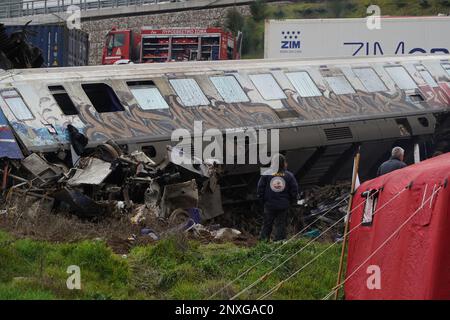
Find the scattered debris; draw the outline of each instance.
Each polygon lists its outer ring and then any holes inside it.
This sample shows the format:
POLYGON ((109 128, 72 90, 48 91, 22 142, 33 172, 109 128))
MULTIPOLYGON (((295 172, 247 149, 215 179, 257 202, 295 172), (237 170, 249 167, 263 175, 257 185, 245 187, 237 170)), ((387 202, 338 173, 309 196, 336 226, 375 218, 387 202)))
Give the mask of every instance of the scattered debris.
POLYGON ((143 223, 146 209, 156 213, 156 217, 172 220, 175 212, 197 208, 200 220, 204 221, 223 213, 220 198, 220 189, 218 182, 218 162, 209 161, 197 166, 177 165, 171 161, 175 155, 185 157, 179 149, 168 147, 166 159, 158 165, 142 151, 126 152, 112 140, 93 148, 87 148, 89 140, 74 127, 68 124, 67 130, 72 144, 70 156, 64 151, 53 154, 31 153, 22 160, 4 160, 6 171, 2 169, 3 177, 3 189, 7 191, 7 204, 11 197, 25 195, 40 198, 53 199, 55 207, 62 208, 81 217, 101 217, 109 210, 113 201, 118 201, 115 210, 122 213, 131 211, 133 204, 141 204, 134 208, 133 224, 143 223), (14 168, 12 173, 10 167, 14 168))
POLYGON ((80 159, 78 167, 73 169, 73 173, 68 174, 72 177, 66 181, 69 186, 92 185, 98 185, 102 183, 109 175, 112 172, 111 165, 112 164, 97 158, 93 158, 89 157, 80 159))
MULTIPOLYGON (((196 231, 196 235, 207 234, 199 229, 200 223, 204 223, 214 217, 223 214, 219 181, 221 166, 213 158, 198 165, 179 165, 172 161, 177 157, 185 157, 182 150, 168 146, 165 160, 157 164, 143 151, 128 152, 111 140, 93 148, 89 148, 89 140, 74 127, 68 124, 67 130, 71 143, 70 153, 64 150, 54 153, 25 153, 23 159, 2 159, 0 172, 3 177, 3 193, 4 201, 2 214, 6 215, 7 209, 15 206, 25 197, 31 204, 14 219, 19 222, 25 215, 35 217, 39 210, 39 215, 61 212, 72 214, 82 219, 96 220, 103 219, 126 219, 133 232, 119 240, 132 245, 139 242, 141 238, 153 241, 178 233, 196 231), (155 224, 164 227, 155 229, 155 224)), ((223 234, 213 235, 208 231, 208 238, 222 239, 227 237, 233 240, 233 236, 223 234)))
MULTIPOLYGON (((212 158, 192 165, 187 163, 182 149, 168 146, 165 159, 157 164, 143 151, 128 151, 111 140, 93 148, 89 147, 89 142, 76 128, 69 125, 68 130, 71 143, 71 152, 63 150, 55 153, 24 153, 24 159, 3 159, 0 165, 3 182, 2 186, 4 202, 0 215, 8 216, 11 208, 18 208, 20 202, 29 202, 27 206, 14 215, 14 227, 20 226, 21 220, 46 214, 56 217, 53 213, 68 213, 92 221, 121 221, 129 232, 105 239, 125 253, 133 246, 142 243, 155 241, 173 235, 184 234, 201 241, 227 241, 247 244, 249 239, 256 239, 262 224, 262 209, 250 197, 237 201, 227 201, 226 212, 222 206, 222 191, 219 182, 223 175, 223 166, 212 158)), ((347 204, 348 182, 330 187, 316 188, 308 192, 291 211, 291 234, 298 232, 305 225, 315 221, 306 232, 305 236, 314 237, 326 227, 336 222, 344 215, 347 204)), ((339 225, 332 236, 338 238, 339 225)), ((235 188, 227 185, 228 190, 235 188)))
POLYGON ((238 230, 231 228, 222 228, 216 231, 212 231, 211 234, 213 235, 214 239, 227 241, 231 241, 234 240, 239 237, 242 233, 238 230))
POLYGON ((160 239, 158 235, 153 230, 149 228, 144 228, 142 229, 141 230, 141 235, 146 235, 150 237, 152 239, 156 241, 160 239))
MULTIPOLYGON (((319 234, 344 216, 348 206, 348 196, 350 188, 350 182, 340 182, 334 185, 328 185, 321 187, 314 187, 304 192, 297 205, 292 207, 289 212, 288 219, 288 234, 292 235, 302 231, 304 236, 311 235, 307 233, 314 230, 319 230, 319 234)), ((259 235, 263 222, 262 207, 255 203, 250 206, 246 206, 238 205, 226 207, 224 214, 208 221, 210 223, 229 227, 237 229, 245 234, 259 235)), ((337 223, 332 232, 327 232, 325 236, 330 237, 324 240, 333 240, 334 237, 340 237, 343 225, 343 220, 341 223, 337 223)))

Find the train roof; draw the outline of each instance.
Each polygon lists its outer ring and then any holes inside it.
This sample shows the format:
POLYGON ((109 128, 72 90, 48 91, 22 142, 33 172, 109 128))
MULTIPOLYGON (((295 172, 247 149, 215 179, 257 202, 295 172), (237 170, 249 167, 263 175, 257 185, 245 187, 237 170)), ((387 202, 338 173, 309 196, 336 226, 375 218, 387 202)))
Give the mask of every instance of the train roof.
POLYGON ((50 68, 26 69, 15 69, 6 71, 2 78, 0 74, 0 83, 7 82, 12 79, 8 75, 14 77, 12 80, 41 80, 45 74, 45 79, 55 79, 63 77, 65 80, 85 78, 133 78, 144 75, 157 74, 203 73, 204 72, 244 70, 249 69, 299 68, 309 66, 317 66, 362 65, 394 63, 420 62, 442 60, 444 63, 449 61, 450 55, 422 55, 420 56, 394 56, 372 57, 334 58, 333 57, 318 59, 261 59, 206 61, 173 62, 146 64, 107 65, 97 66, 62 67, 50 68))
POLYGON ((31 151, 56 150, 62 146, 68 146, 67 127, 70 123, 85 134, 94 146, 110 139, 125 144, 142 144, 159 141, 161 146, 166 144, 174 130, 180 128, 192 130, 195 121, 204 121, 205 129, 214 128, 222 131, 251 128, 286 129, 288 145, 284 148, 305 147, 327 143, 339 143, 428 134, 434 133, 434 115, 450 111, 450 55, 408 56, 309 59, 243 60, 187 62, 15 70, 5 71, 0 77, 0 105, 5 117, 23 144, 31 151))

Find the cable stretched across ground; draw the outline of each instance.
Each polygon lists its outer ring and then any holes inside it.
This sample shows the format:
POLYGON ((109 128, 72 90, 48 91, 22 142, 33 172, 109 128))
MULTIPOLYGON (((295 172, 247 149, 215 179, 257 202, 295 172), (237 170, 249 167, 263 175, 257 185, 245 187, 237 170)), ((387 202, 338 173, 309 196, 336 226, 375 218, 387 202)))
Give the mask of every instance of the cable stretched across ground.
MULTIPOLYGON (((259 297, 258 300, 261 300, 266 298, 278 290, 285 283, 291 279, 303 270, 308 266, 315 261, 327 251, 333 247, 338 242, 334 242, 308 262, 285 279, 281 281, 276 285, 259 297)), ((436 193, 438 192, 441 187, 440 187, 434 191, 430 197, 426 200, 423 199, 422 205, 397 229, 386 239, 380 247, 376 249, 374 253, 369 256, 357 269, 359 269, 363 265, 383 246, 414 216, 422 209, 426 202, 433 198, 436 193)), ((399 192, 390 199, 373 213, 374 215, 385 207, 394 200, 398 198, 402 193, 408 189, 408 187, 405 187, 399 192)), ((357 270, 355 271, 331 291, 322 299, 327 299, 351 277, 355 274, 357 270)), ((347 235, 348 235, 362 225, 362 222, 361 222, 349 231, 347 235)), ((355 207, 352 211, 354 211, 355 207)))
MULTIPOLYGON (((242 290, 230 299, 233 300, 242 294, 255 286, 261 282, 267 279, 267 277, 301 252, 307 247, 316 239, 326 232, 330 230, 334 225, 327 229, 318 236, 309 242, 303 247, 289 257, 281 263, 259 278, 254 282, 250 285, 242 290)), ((338 243, 339 242, 335 242, 328 247, 317 256, 311 260, 305 265, 298 270, 297 270, 295 274, 288 278, 290 278, 302 270, 307 266, 313 262, 325 252, 338 243)), ((259 297, 265 297, 271 294, 277 290, 282 286, 280 285, 289 279, 286 280, 281 282, 276 286, 271 289, 261 296, 259 297)), ((404 188, 383 205, 379 210, 391 202, 395 199, 402 193, 407 189, 404 188)), ((351 213, 361 206, 365 202, 362 202, 348 213, 349 218, 351 213)), ((373 197, 378 192, 376 192, 368 197, 373 197)), ((345 216, 339 220, 341 220, 347 216, 345 216)), ((353 228, 348 234, 354 230, 353 228)))
POLYGON ((329 227, 322 232, 317 236, 308 242, 308 243, 275 267, 266 273, 251 284, 239 292, 229 300, 233 300, 240 296, 240 295, 254 287, 261 282, 267 279, 267 277, 277 270, 308 247, 317 239, 321 237, 324 234, 329 231, 335 226, 338 224, 348 216, 355 210, 360 207, 363 203, 362 203, 350 211, 347 215, 345 215, 329 227))
POLYGON ((349 199, 349 195, 341 200, 305 227, 291 237, 273 250, 269 253, 265 255, 259 260, 254 264, 243 272, 238 275, 237 277, 230 281, 223 287, 214 293, 209 299, 213 298, 217 295, 222 292, 244 276, 249 273, 249 272, 272 256, 282 248, 304 233, 307 229, 313 225, 326 215, 345 201, 349 199))

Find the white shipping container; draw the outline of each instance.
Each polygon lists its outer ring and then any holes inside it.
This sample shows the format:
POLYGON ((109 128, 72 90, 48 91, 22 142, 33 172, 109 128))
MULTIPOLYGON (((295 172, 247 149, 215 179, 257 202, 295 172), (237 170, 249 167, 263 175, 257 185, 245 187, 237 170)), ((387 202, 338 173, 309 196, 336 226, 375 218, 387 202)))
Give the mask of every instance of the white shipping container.
POLYGON ((367 18, 337 19, 309 19, 267 20, 265 24, 265 35, 264 58, 308 58, 331 57, 377 56, 390 55, 427 54, 448 54, 450 50, 450 17, 445 16, 439 17, 380 17, 380 29, 370 29, 367 25, 367 18))

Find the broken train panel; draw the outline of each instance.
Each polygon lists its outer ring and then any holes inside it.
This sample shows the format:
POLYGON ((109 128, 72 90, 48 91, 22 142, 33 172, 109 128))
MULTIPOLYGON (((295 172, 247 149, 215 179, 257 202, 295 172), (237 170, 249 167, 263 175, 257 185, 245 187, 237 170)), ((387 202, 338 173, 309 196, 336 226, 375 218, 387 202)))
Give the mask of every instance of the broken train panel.
MULTIPOLYGON (((448 85, 450 68, 448 56, 424 57, 396 57, 323 60, 269 60, 206 62, 148 65, 131 65, 23 70, 13 70, 0 81, 0 103, 4 114, 27 153, 40 152, 61 159, 70 167, 73 161, 67 127, 71 125, 88 138, 87 149, 93 149, 109 140, 120 146, 127 156, 135 151, 144 151, 157 165, 167 158, 167 145, 177 144, 170 139, 173 130, 183 128, 193 132, 194 121, 203 121, 203 130, 213 128, 243 132, 249 128, 280 129, 280 149, 288 154, 290 167, 304 185, 325 182, 328 176, 335 176, 348 166, 351 153, 357 143, 367 150, 367 161, 374 163, 399 139, 410 141, 433 135, 438 117, 449 114, 450 89, 448 85), (342 163, 342 168, 336 168, 336 163, 342 163)), ((229 177, 228 186, 231 190, 237 185, 248 185, 242 178, 242 174, 256 172, 259 165, 226 165, 225 175, 229 177)), ((137 162, 132 161, 133 170, 137 169, 137 162)), ((152 178, 159 178, 150 169, 152 178)), ((197 179, 200 175, 190 169, 197 179)), ((163 189, 157 195, 162 198, 163 189)))

